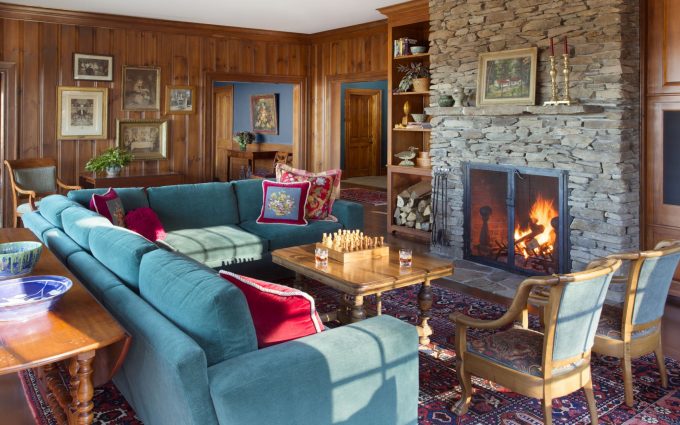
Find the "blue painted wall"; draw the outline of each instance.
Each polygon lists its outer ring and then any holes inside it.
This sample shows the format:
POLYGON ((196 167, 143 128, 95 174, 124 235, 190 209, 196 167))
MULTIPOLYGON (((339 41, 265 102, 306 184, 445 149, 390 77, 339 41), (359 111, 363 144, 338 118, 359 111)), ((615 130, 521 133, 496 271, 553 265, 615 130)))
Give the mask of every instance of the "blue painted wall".
POLYGON ((381 137, 381 154, 380 163, 382 168, 387 162, 387 97, 387 80, 382 80, 378 81, 349 83, 341 83, 341 139, 341 169, 345 168, 345 95, 346 89, 379 89, 382 93, 382 114, 381 137))
POLYGON ((277 94, 278 124, 278 135, 264 134, 257 134, 256 143, 292 144, 293 112, 293 94, 294 84, 231 82, 215 82, 215 87, 228 86, 230 85, 234 87, 234 106, 233 129, 234 134, 241 131, 252 131, 252 126, 250 108, 250 99, 252 95, 270 94, 273 93, 277 94))

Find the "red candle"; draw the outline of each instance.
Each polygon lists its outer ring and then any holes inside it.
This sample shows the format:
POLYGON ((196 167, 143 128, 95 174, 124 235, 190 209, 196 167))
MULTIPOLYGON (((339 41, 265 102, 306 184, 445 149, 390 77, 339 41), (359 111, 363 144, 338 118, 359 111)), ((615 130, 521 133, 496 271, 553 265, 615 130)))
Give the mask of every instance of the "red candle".
POLYGON ((551 56, 555 56, 554 47, 554 39, 552 36, 550 39, 550 42, 551 56))
POLYGON ((565 35, 564 40, 564 54, 569 54, 568 47, 567 38, 565 35))

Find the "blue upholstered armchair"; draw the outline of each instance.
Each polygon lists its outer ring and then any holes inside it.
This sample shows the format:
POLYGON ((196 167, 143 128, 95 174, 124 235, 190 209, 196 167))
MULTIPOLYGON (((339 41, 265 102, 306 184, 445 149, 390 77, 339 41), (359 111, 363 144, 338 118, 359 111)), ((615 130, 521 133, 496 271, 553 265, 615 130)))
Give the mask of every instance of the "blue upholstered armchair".
POLYGON ((611 284, 626 284, 626 289, 623 307, 604 306, 593 349, 595 353, 621 358, 625 393, 625 402, 629 407, 633 407, 633 392, 631 359, 654 352, 660 372, 662 386, 666 389, 668 382, 662 346, 661 331, 661 322, 668 293, 674 273, 680 260, 680 241, 661 241, 653 250, 647 251, 612 255, 607 257, 631 262, 628 275, 614 278, 611 284))
POLYGON ((509 309, 503 317, 492 321, 474 319, 458 313, 452 314, 451 318, 456 324, 457 373, 462 389, 462 396, 453 409, 460 416, 467 412, 472 396, 472 375, 489 379, 526 396, 542 399, 546 425, 552 424, 552 400, 584 388, 593 425, 597 425, 597 412, 592 386, 590 363, 591 349, 607 290, 614 273, 621 266, 621 261, 616 259, 605 259, 591 264, 586 271, 570 274, 529 278, 522 282, 509 309), (542 286, 547 296, 544 333, 528 329, 526 325, 527 303, 532 288, 542 286), (523 326, 500 331, 476 340, 467 341, 467 327, 483 329, 499 329, 509 327, 518 317, 522 318, 523 326))

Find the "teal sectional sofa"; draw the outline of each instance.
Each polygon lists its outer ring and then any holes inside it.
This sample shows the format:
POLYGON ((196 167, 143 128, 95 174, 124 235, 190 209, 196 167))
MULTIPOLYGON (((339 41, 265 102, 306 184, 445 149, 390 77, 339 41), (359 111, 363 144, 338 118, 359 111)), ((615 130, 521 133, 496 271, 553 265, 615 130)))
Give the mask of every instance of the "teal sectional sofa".
MULTIPOLYGON (((264 349, 258 349, 252 319, 243 293, 207 266, 219 255, 205 247, 182 254, 165 250, 135 233, 112 225, 108 220, 81 206, 82 191, 68 198, 58 195, 44 198, 38 211, 23 216, 24 225, 32 230, 68 267, 125 328, 132 338, 129 353, 113 381, 145 423, 150 425, 275 424, 343 424, 390 425, 413 424, 417 423, 418 379, 418 345, 416 328, 389 316, 377 317, 264 349)), ((247 258, 290 241, 306 241, 304 233, 283 236, 277 231, 246 232, 244 224, 252 219, 251 209, 257 209, 257 193, 245 192, 239 196, 239 186, 255 192, 255 184, 236 185, 235 195, 226 202, 214 197, 224 194, 218 189, 235 187, 212 183, 207 186, 191 185, 149 189, 147 198, 139 189, 121 189, 119 193, 126 207, 151 205, 159 208, 159 215, 173 237, 198 240, 187 224, 227 239, 234 233, 244 241, 218 252, 221 257, 247 258), (188 188, 196 194, 200 192, 211 198, 199 202, 194 195, 192 204, 162 202, 163 195, 178 196, 188 188)), ((346 224, 356 210, 340 203, 336 216, 346 224)))

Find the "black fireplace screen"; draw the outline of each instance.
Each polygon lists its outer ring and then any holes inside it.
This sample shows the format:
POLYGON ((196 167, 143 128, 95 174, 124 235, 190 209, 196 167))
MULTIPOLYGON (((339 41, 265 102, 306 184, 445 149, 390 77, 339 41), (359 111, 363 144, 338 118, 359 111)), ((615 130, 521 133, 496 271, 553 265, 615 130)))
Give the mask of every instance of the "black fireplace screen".
POLYGON ((568 214, 566 202, 567 171, 469 163, 465 167, 465 255, 467 259, 528 274, 547 274, 567 272, 569 267, 568 214))

